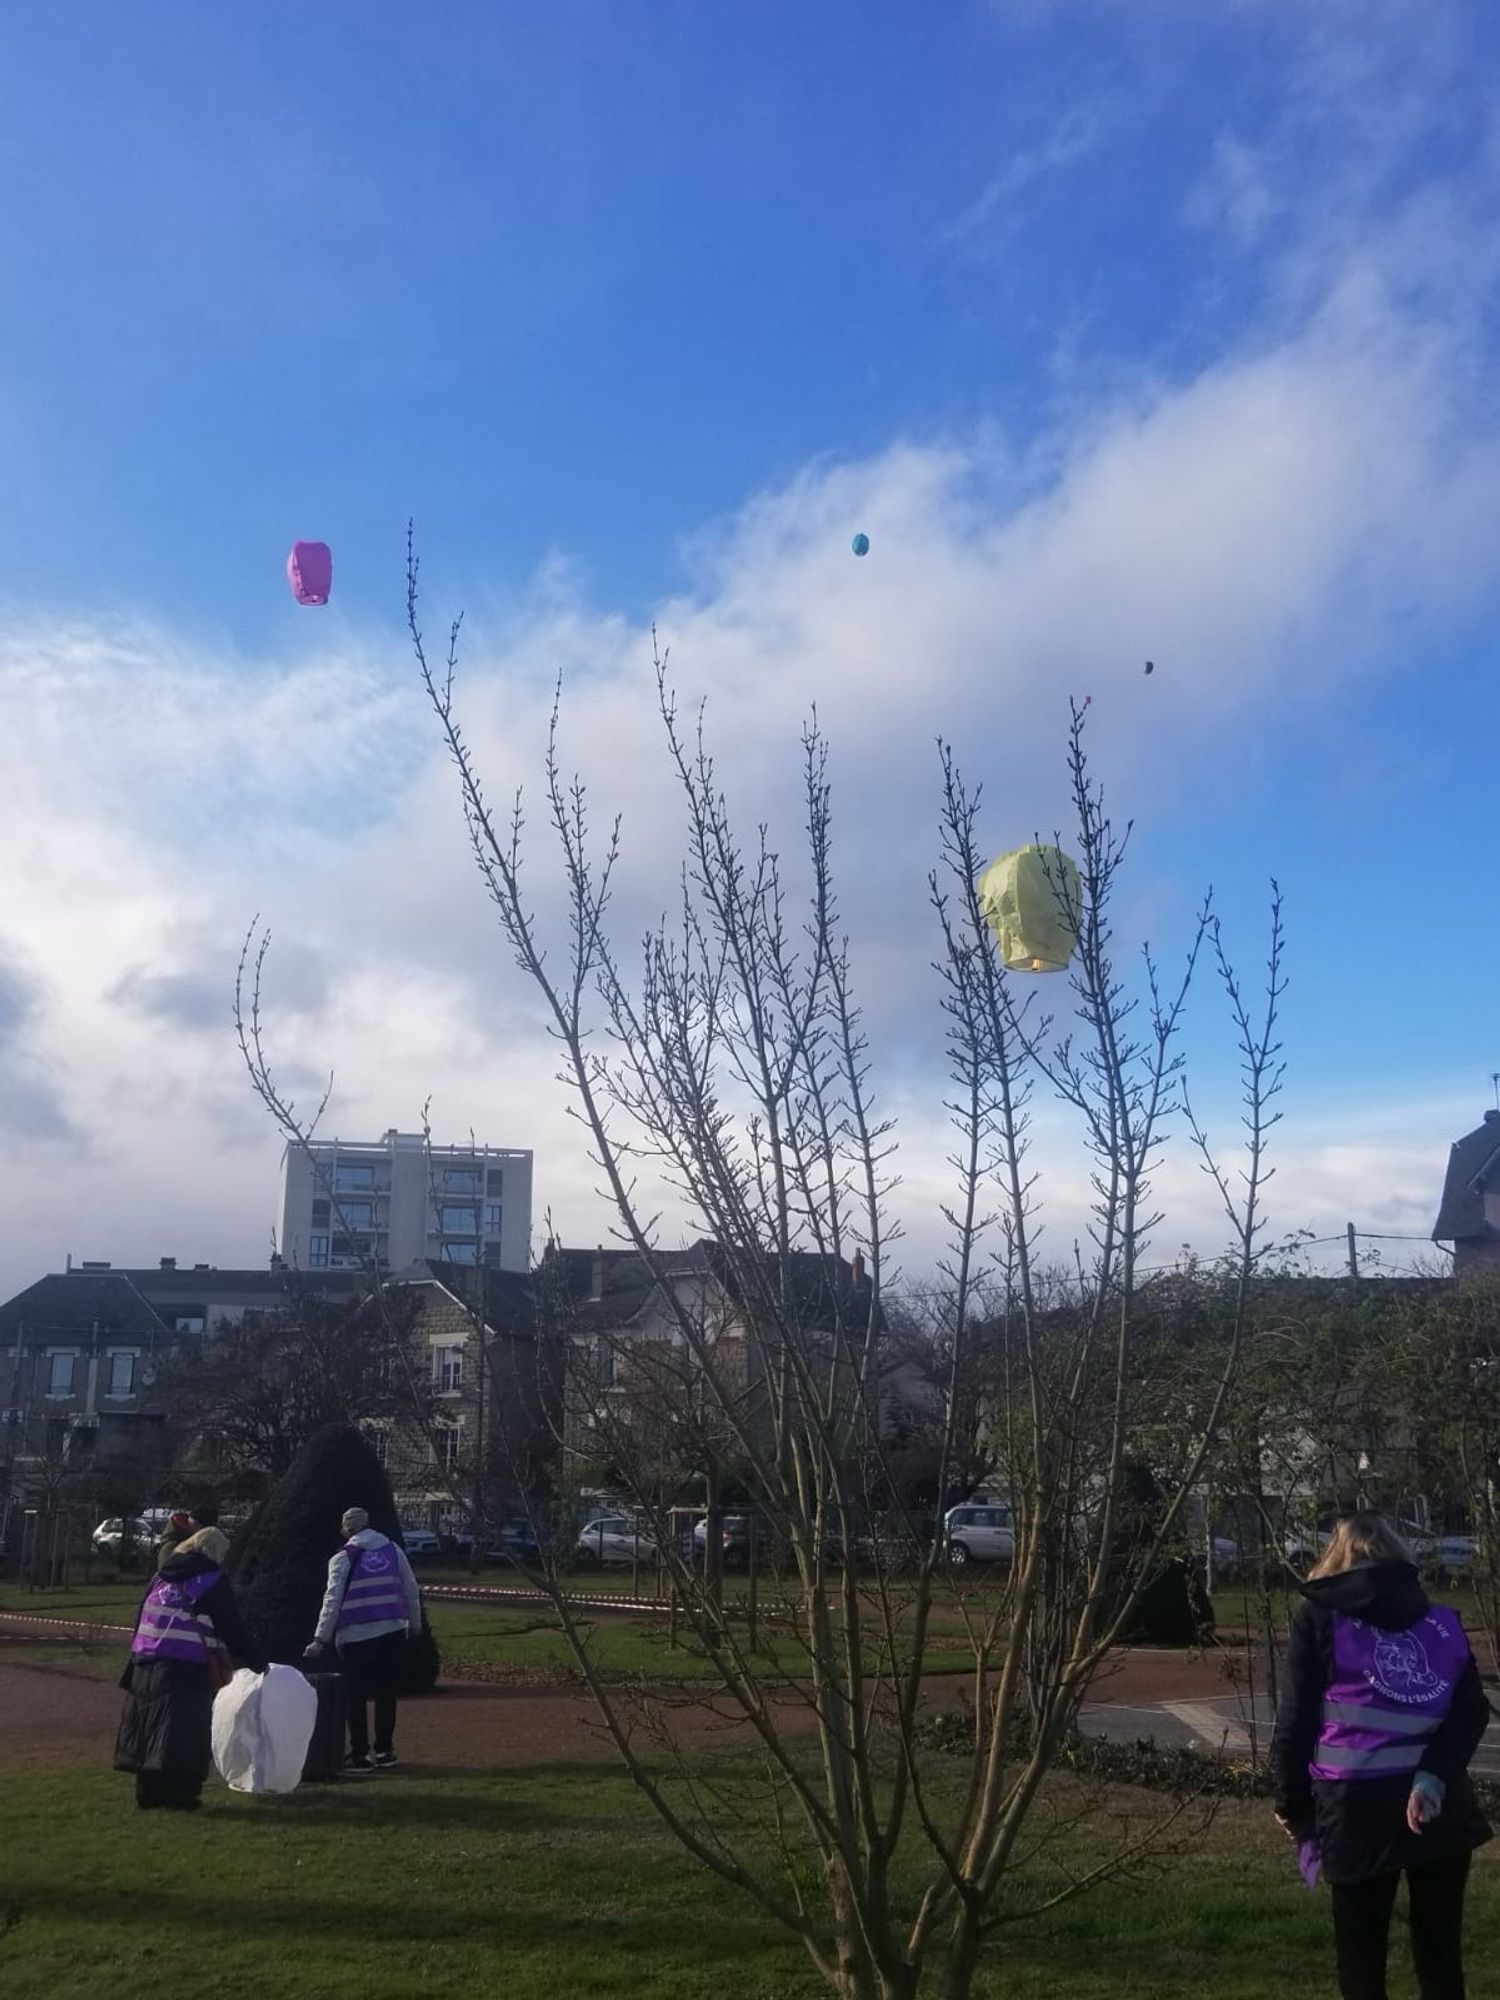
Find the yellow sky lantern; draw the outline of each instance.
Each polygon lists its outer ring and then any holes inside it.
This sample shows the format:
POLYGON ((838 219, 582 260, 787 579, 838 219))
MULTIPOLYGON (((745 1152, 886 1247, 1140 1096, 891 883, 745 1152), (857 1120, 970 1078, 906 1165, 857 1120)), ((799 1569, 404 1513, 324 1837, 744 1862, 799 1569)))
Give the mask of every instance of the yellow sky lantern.
POLYGON ((1058 847, 1032 843, 997 857, 982 874, 978 884, 979 905, 998 942, 1003 963, 1008 970, 1041 973, 1065 970, 1076 944, 1082 903, 1079 872, 1073 860, 1058 847))

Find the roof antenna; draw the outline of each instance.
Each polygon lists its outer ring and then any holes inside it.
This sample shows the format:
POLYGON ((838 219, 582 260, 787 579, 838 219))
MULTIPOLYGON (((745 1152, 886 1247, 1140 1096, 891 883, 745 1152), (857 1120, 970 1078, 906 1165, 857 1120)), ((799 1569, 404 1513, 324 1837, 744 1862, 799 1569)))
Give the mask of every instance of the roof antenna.
POLYGON ((1500 1071, 1492 1072, 1492 1085, 1494 1089, 1496 1102, 1496 1109, 1500 1112, 1500 1071))

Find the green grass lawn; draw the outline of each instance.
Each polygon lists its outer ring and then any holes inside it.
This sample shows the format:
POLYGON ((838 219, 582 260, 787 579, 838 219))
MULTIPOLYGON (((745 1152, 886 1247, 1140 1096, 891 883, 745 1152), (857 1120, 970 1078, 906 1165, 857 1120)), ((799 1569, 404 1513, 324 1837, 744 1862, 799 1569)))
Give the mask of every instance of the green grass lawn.
MULTIPOLYGON (((577 1672, 569 1645, 546 1605, 508 1607, 430 1599, 429 1616, 443 1656, 460 1673, 468 1662, 488 1676, 498 1677, 508 1670, 525 1679, 568 1678, 577 1672)), ((609 1612, 582 1619, 589 1626, 591 1655, 601 1671, 614 1676, 646 1676, 664 1680, 698 1680, 714 1671, 684 1627, 673 1646, 667 1618, 609 1612)), ((114 1580, 43 1592, 27 1592, 14 1585, 0 1585, 0 1610, 92 1623, 129 1625, 139 1604, 141 1584, 114 1580)), ((938 1627, 928 1648, 926 1665, 929 1672, 966 1671, 973 1663, 959 1630, 938 1627)), ((761 1627, 762 1661, 788 1669, 798 1667, 803 1656, 769 1621, 761 1627)))
MULTIPOLYGON (((498 1777, 397 1775, 269 1800, 240 1799, 215 1788, 194 1818, 136 1815, 127 1780, 103 1770, 10 1773, 0 1791, 0 1990, 11 2000, 99 2000, 134 1987, 163 2000, 296 2000, 444 2000, 502 1991, 506 2000, 563 2000, 596 1994, 638 2000, 794 2000, 821 1991, 795 1947, 751 1907, 679 1855, 626 1780, 612 1767, 557 1765, 498 1777)), ((1303 1893, 1262 1808, 1232 1807, 1182 1853, 1132 1881, 1103 1886, 1048 1917, 1014 1925, 993 1949, 977 1989, 982 2000, 1146 2000, 1271 2000, 1327 1992, 1327 1901, 1303 1893)), ((1477 1875, 1470 1958, 1481 1967, 1500 1951, 1500 1898, 1487 1860, 1477 1875)), ((1102 1853, 1118 1821, 1089 1823, 1069 1839, 1075 1865, 1102 1853)), ((1159 1809, 1150 1798, 1112 1794, 1111 1811, 1128 1819, 1159 1809)), ((1019 1885, 1021 1895, 1043 1893, 1057 1878, 1041 1867, 1019 1885)), ((1060 1784, 1055 1801, 1066 1814, 1078 1795, 1060 1784)))

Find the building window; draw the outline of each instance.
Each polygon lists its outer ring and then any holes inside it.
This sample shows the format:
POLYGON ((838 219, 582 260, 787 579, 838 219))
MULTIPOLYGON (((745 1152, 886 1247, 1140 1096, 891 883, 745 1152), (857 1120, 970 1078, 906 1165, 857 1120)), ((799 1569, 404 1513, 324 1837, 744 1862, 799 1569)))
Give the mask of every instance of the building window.
POLYGON ((460 1265, 471 1266, 477 1263, 477 1245, 472 1239, 445 1243, 443 1247, 443 1254, 447 1261, 460 1265))
POLYGON ((137 1356, 134 1351, 114 1351, 108 1355, 108 1373, 106 1394, 110 1397, 131 1397, 135 1392, 135 1376, 137 1356))
POLYGON ((311 1213, 311 1224, 314 1229, 329 1229, 331 1222, 331 1203, 329 1199, 315 1199, 312 1204, 311 1213))
POLYGON ((461 1388, 462 1363, 462 1348, 457 1345, 433 1348, 433 1387, 439 1394, 456 1393, 461 1388))
POLYGON ((374 1202, 366 1198, 340 1201, 337 1220, 342 1227, 350 1231, 373 1230, 375 1223, 374 1202))
POLYGON ((484 1245, 483 1262, 487 1268, 499 1270, 503 1268, 503 1247, 500 1241, 493 1238, 484 1245))
POLYGON ((450 1471, 455 1468, 459 1460, 461 1431, 458 1425, 442 1425, 438 1427, 436 1439, 440 1462, 444 1469, 450 1471))
POLYGON ((458 1194, 479 1195, 483 1192, 484 1178, 480 1170, 467 1168, 447 1168, 442 1177, 443 1193, 451 1195, 458 1194))
POLYGON ((310 1238, 309 1249, 309 1265, 314 1268, 324 1268, 328 1265, 330 1244, 328 1235, 314 1235, 310 1238))
POLYGON ((374 1166, 349 1163, 339 1163, 335 1169, 333 1186, 336 1193, 353 1192, 374 1192, 374 1166))
POLYGON ((64 1397, 73 1395, 76 1355, 74 1351, 54 1351, 48 1355, 48 1395, 54 1397, 64 1397))
POLYGON ((498 1237, 502 1232, 502 1206, 494 1202, 486 1204, 484 1234, 491 1237, 498 1237))
POLYGON ((443 1235, 463 1236, 477 1234, 477 1211, 472 1207, 444 1204, 440 1210, 440 1230, 443 1235))
POLYGON ((205 1332, 207 1317, 205 1308, 191 1307, 185 1309, 180 1308, 173 1314, 172 1323, 174 1331, 179 1334, 201 1335, 205 1332))
POLYGON ((503 1193, 503 1169, 493 1167, 487 1170, 486 1179, 486 1193, 491 1197, 500 1197, 503 1193))
POLYGON ((390 1432, 385 1426, 373 1426, 365 1430, 365 1436, 381 1466, 386 1468, 389 1460, 390 1432))

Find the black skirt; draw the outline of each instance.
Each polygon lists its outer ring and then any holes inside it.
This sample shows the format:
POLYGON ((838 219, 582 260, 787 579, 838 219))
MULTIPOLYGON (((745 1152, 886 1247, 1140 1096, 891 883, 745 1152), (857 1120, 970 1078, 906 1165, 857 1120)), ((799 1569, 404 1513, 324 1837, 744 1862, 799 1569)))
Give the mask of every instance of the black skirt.
POLYGON ((125 1696, 114 1756, 114 1768, 130 1772, 168 1772, 203 1781, 211 1766, 211 1722, 213 1695, 206 1666, 171 1660, 132 1659, 121 1678, 125 1696))
POLYGON ((1479 1809, 1467 1774, 1449 1783, 1442 1813, 1419 1834, 1411 1833, 1406 1823, 1406 1807, 1411 1785, 1410 1774, 1395 1777, 1313 1782, 1315 1825, 1321 1847, 1324 1874, 1330 1882, 1354 1882, 1403 1869, 1453 1860, 1490 1840, 1492 1831, 1479 1809))

